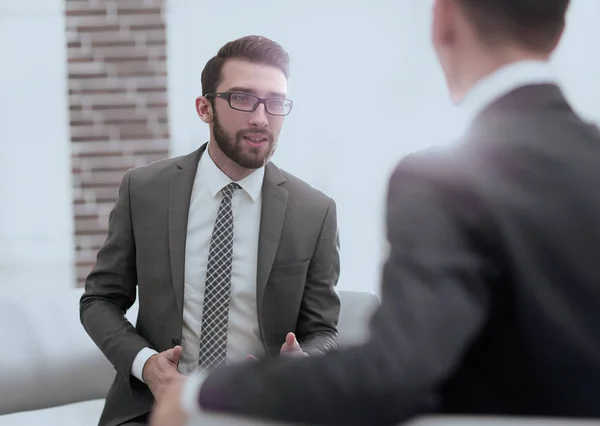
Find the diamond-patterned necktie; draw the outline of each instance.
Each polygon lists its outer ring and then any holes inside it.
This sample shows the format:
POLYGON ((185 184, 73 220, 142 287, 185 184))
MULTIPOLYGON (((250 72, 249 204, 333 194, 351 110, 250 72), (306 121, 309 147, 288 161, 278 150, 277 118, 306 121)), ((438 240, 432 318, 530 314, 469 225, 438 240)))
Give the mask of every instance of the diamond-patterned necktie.
POLYGON ((233 192, 241 186, 233 182, 222 189, 223 198, 220 204, 212 235, 209 252, 205 285, 200 342, 199 364, 201 368, 210 369, 216 367, 225 361, 227 352, 227 334, 229 314, 233 243, 233 215, 231 203, 233 192))

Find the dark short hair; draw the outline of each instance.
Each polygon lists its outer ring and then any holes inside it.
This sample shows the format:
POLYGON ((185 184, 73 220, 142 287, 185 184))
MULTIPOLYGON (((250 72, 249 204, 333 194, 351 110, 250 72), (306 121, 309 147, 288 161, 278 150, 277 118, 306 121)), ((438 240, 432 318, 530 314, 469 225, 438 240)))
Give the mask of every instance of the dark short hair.
POLYGON ((229 42, 219 49, 217 54, 207 62, 201 74, 202 94, 212 93, 216 92, 218 86, 222 80, 222 69, 225 63, 229 59, 237 59, 255 63, 264 64, 276 67, 282 71, 287 79, 289 75, 289 56, 282 46, 272 40, 262 36, 250 35, 229 42))
POLYGON ((456 0, 472 23, 484 42, 491 44, 500 44, 508 41, 513 42, 533 50, 548 53, 554 48, 565 24, 565 15, 571 0, 456 0))

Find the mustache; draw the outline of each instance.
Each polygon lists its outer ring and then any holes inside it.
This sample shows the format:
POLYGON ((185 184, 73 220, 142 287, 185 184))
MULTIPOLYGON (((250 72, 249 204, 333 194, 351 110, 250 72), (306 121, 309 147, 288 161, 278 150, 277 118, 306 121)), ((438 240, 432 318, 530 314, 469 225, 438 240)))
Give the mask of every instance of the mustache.
POLYGON ((248 134, 260 134, 265 136, 270 140, 268 141, 273 141, 274 138, 273 133, 265 129, 242 129, 244 130, 240 130, 236 133, 237 139, 241 139, 242 138, 248 134))

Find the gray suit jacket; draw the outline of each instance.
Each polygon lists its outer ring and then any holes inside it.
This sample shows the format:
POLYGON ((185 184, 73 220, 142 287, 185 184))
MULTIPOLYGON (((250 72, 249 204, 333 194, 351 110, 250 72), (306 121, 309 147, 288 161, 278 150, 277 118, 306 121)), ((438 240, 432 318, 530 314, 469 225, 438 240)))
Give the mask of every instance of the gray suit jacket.
MULTIPOLYGON (((199 160, 205 149, 206 145, 186 156, 164 160, 130 170, 124 176, 114 208, 110 214, 108 236, 98 254, 96 263, 85 284, 85 292, 80 301, 80 315, 83 326, 117 371, 99 425, 115 425, 148 412, 153 402, 153 397, 147 386, 129 374, 134 358, 143 347, 150 347, 160 352, 172 347, 181 340, 184 285, 184 258, 188 215, 192 188, 199 160), (139 299, 139 313, 135 329, 123 316, 136 299, 136 286, 139 299)), ((276 355, 290 330, 295 332, 302 347, 308 353, 319 354, 336 347, 340 302, 335 290, 339 274, 339 243, 335 203, 331 198, 272 164, 267 164, 262 191, 262 212, 260 228, 257 279, 257 303, 259 327, 267 355, 276 355)))
POLYGON ((295 361, 280 359, 219 368, 207 377, 199 394, 200 405, 207 410, 313 424, 387 426, 428 411, 490 415, 600 417, 600 223, 600 134, 597 128, 580 120, 555 85, 534 85, 517 89, 492 103, 478 116, 461 142, 408 156, 398 165, 389 182, 386 225, 390 250, 382 273, 382 305, 372 318, 370 340, 362 346, 295 361))

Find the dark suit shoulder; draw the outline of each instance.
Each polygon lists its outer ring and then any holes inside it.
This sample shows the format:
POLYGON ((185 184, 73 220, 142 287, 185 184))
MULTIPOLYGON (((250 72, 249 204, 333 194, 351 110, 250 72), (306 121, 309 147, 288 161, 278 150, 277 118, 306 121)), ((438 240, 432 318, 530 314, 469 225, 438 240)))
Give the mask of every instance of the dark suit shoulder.
POLYGON ((163 175, 172 173, 173 171, 177 169, 177 165, 186 160, 191 154, 158 160, 148 164, 135 167, 130 172, 135 179, 144 181, 148 179, 154 179, 163 175))
POLYGON ((162 159, 145 165, 139 166, 129 170, 130 176, 130 185, 132 190, 139 189, 155 188, 159 186, 167 184, 172 174, 180 169, 189 167, 196 168, 200 157, 200 151, 198 150, 186 155, 162 159))
POLYGON ((485 229, 490 223, 489 203, 482 191, 482 181, 486 181, 485 168, 478 153, 458 144, 451 146, 436 147, 413 153, 407 156, 396 166, 389 183, 387 196, 388 206, 395 206, 401 208, 407 203, 411 203, 413 199, 423 200, 426 193, 436 208, 443 208, 446 214, 452 216, 454 221, 472 229, 485 229))
POLYGON ((435 147, 429 148, 409 154, 398 163, 393 172, 390 179, 390 185, 399 184, 404 180, 408 179, 421 181, 437 187, 450 189, 452 187, 463 186, 467 185, 468 179, 468 173, 471 168, 469 160, 470 153, 459 146, 443 147, 435 147))

